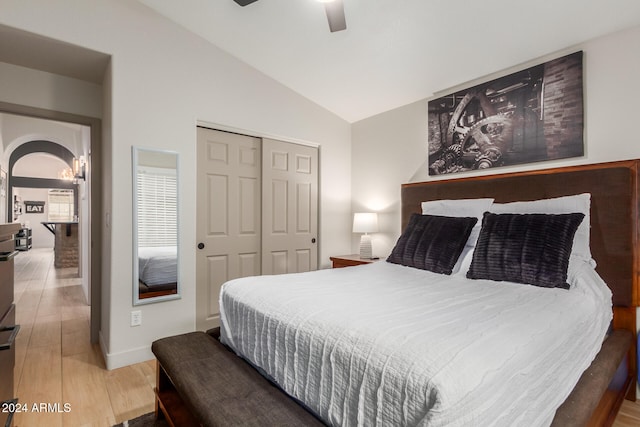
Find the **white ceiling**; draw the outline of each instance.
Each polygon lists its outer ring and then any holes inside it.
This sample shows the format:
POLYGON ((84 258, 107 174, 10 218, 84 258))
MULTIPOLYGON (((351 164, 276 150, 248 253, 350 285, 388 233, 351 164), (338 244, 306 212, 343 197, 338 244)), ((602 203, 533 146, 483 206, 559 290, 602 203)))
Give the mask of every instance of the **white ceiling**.
POLYGON ((598 36, 640 25, 640 0, 629 0, 344 0, 347 31, 329 33, 323 5, 316 0, 262 0, 242 8, 232 0, 140 0, 145 4, 304 96, 350 122, 356 121, 428 97, 442 90, 575 45, 598 36))

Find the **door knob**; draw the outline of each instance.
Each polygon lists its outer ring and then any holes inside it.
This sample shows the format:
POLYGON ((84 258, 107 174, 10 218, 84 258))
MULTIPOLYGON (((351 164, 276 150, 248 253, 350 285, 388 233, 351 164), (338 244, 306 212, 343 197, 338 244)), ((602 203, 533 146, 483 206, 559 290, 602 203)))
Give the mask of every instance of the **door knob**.
POLYGON ((316 243, 316 238, 312 238, 311 241, 312 243, 316 243))
POLYGON ((204 243, 198 243, 197 248, 201 250, 204 249, 205 246, 204 243))

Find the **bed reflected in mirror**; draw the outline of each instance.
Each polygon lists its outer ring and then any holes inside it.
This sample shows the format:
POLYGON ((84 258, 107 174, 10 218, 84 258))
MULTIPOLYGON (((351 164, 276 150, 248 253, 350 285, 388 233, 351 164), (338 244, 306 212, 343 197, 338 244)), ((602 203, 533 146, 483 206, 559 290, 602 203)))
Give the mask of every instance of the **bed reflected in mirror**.
POLYGON ((133 147, 132 155, 133 175, 133 304, 138 305, 180 298, 178 242, 178 154, 174 152, 133 147))

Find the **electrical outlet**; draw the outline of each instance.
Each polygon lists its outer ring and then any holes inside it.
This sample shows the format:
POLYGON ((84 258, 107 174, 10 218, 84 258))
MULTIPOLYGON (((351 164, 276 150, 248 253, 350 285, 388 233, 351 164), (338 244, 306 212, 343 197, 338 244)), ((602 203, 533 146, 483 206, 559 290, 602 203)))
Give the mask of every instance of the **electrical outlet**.
POLYGON ((131 326, 140 326, 142 322, 142 312, 139 310, 135 311, 131 311, 131 326))

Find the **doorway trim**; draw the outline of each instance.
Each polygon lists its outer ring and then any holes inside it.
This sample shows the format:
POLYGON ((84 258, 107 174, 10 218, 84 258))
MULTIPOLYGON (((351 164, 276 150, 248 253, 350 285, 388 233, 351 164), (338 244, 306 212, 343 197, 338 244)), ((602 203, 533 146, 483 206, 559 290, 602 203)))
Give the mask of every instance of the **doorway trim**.
POLYGON ((101 316, 101 292, 102 264, 101 260, 102 242, 102 146, 102 121, 96 118, 10 103, 0 102, 0 112, 30 117, 84 125, 90 127, 90 147, 91 151, 89 172, 91 176, 89 215, 90 224, 89 228, 90 234, 87 241, 88 245, 90 273, 89 281, 90 293, 90 343, 97 343, 99 339, 101 316))

